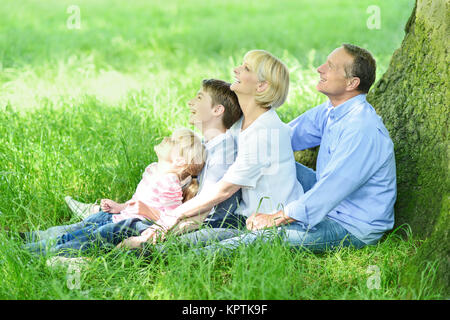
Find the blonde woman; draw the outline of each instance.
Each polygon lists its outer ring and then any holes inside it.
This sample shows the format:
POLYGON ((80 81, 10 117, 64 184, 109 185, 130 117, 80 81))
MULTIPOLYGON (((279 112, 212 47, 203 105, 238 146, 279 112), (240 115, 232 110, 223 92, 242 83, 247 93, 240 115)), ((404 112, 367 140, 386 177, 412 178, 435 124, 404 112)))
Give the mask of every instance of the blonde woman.
POLYGON ((253 212, 264 213, 271 217, 271 221, 268 226, 279 223, 281 217, 276 214, 282 206, 300 197, 303 193, 303 189, 296 177, 296 167, 290 140, 291 129, 279 119, 275 109, 282 105, 286 99, 289 87, 289 72, 285 65, 278 59, 267 51, 261 50, 253 50, 245 54, 242 63, 234 69, 235 80, 230 87, 237 95, 243 115, 229 130, 238 144, 238 151, 236 159, 222 179, 210 188, 210 192, 201 194, 186 202, 168 214, 162 214, 159 222, 143 232, 140 237, 129 238, 123 245, 129 247, 137 247, 144 242, 156 242, 158 238, 164 237, 167 232, 175 228, 179 231, 185 220, 198 216, 199 223, 213 207, 229 198, 238 190, 242 188, 242 200, 235 213, 247 216, 247 228, 256 221, 253 212))

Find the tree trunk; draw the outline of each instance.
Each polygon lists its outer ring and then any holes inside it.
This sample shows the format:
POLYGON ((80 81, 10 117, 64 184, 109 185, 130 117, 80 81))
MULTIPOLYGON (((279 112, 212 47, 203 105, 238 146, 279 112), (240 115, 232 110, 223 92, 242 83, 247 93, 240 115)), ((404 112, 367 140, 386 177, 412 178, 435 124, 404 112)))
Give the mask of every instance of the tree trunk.
POLYGON ((449 16, 449 0, 418 0, 405 29, 406 34, 401 46, 393 55, 388 70, 369 93, 368 100, 382 117, 394 143, 397 169, 398 194, 395 209, 396 225, 409 224, 414 235, 426 240, 420 248, 414 264, 415 273, 419 274, 427 261, 440 259, 440 266, 438 270, 438 281, 448 293, 450 257, 448 234, 450 223, 449 217, 450 187, 448 170, 450 145, 448 137, 449 103, 449 59, 448 52, 449 16))

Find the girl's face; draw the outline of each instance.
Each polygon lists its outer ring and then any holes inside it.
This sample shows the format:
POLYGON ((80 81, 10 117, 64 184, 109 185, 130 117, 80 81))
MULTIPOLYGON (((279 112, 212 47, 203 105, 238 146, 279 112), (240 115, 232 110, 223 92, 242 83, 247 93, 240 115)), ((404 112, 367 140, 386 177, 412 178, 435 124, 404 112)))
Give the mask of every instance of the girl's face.
POLYGON ((171 162, 172 160, 172 154, 174 147, 174 143, 171 137, 164 137, 161 143, 155 146, 154 149, 157 155, 159 163, 161 161, 171 162))
POLYGON ((230 88, 233 91, 237 94, 242 94, 254 96, 256 94, 257 86, 259 82, 258 77, 255 71, 251 69, 249 64, 245 59, 241 66, 234 67, 235 82, 233 82, 230 88))

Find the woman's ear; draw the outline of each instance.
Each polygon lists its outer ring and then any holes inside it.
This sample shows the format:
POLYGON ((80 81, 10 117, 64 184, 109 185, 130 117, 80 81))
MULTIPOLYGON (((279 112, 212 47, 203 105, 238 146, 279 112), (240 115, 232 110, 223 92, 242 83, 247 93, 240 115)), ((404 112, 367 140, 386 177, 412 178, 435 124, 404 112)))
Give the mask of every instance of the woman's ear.
POLYGON ((259 83, 258 81, 257 88, 257 92, 262 92, 266 90, 269 86, 269 83, 266 81, 260 81, 259 83))

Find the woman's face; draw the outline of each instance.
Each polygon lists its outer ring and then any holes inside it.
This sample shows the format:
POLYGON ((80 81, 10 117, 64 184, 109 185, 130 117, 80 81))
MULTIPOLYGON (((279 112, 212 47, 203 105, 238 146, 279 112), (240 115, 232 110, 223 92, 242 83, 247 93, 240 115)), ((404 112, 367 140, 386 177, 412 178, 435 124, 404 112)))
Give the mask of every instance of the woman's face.
POLYGON ((256 94, 257 86, 259 82, 258 77, 255 71, 251 69, 251 68, 247 61, 243 60, 245 61, 241 65, 234 68, 234 75, 235 81, 231 85, 230 89, 237 94, 241 94, 254 96, 256 94))

